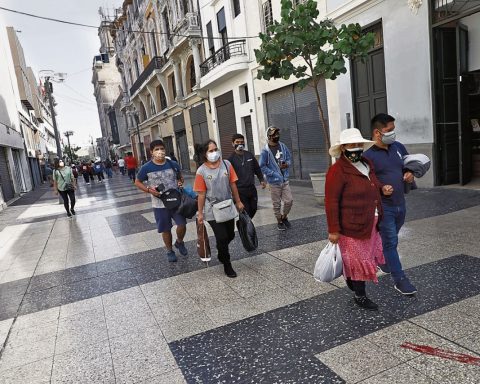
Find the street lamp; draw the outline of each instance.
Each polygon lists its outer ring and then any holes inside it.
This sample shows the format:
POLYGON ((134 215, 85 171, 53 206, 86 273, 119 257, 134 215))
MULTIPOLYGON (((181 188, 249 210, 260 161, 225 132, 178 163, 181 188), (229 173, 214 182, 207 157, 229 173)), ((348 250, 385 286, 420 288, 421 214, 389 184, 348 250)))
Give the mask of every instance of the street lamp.
POLYGON ((72 151, 70 141, 70 136, 73 136, 74 132, 70 130, 71 131, 65 131, 64 134, 67 138, 68 143, 69 151, 70 162, 73 162, 72 153, 72 151))
POLYGON ((53 92, 53 87, 51 81, 54 81, 60 83, 64 81, 67 73, 56 73, 51 70, 41 70, 39 73, 39 77, 44 79, 44 85, 48 98, 49 102, 50 112, 52 116, 52 123, 54 130, 57 151, 57 155, 59 159, 62 157, 62 152, 60 144, 60 138, 57 126, 55 113, 52 94, 53 92))

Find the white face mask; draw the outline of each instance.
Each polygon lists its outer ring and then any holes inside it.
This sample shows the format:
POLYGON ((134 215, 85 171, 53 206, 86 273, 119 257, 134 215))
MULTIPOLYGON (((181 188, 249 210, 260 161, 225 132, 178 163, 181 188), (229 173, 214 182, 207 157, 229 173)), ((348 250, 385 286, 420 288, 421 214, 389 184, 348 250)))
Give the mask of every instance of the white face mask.
POLYGON ((392 132, 383 133, 382 136, 381 140, 384 144, 389 145, 394 143, 396 139, 396 135, 395 131, 390 131, 392 132))
POLYGON ((161 161, 162 160, 165 158, 166 154, 165 150, 160 149, 156 149, 158 150, 153 151, 153 157, 157 160, 161 161))
POLYGON ((64 167, 64 162, 62 161, 59 162, 59 167, 64 167))
POLYGON ((219 160, 221 154, 219 150, 212 152, 207 153, 207 159, 208 161, 213 163, 219 160))

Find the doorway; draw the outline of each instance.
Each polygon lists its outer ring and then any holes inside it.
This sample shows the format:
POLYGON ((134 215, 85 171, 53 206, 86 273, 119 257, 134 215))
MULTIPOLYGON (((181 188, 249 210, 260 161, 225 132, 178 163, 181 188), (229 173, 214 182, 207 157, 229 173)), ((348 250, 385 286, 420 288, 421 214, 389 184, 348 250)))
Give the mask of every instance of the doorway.
POLYGON ((434 87, 435 149, 437 161, 436 174, 436 184, 440 185, 457 184, 465 185, 471 182, 473 178, 480 179, 480 27, 480 13, 476 13, 433 27, 433 65, 434 87))

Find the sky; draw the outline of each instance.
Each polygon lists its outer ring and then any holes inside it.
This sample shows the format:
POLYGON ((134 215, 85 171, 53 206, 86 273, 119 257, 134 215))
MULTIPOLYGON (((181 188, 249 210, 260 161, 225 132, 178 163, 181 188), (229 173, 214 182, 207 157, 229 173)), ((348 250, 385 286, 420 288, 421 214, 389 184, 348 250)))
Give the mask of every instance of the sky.
MULTIPOLYGON (((94 139, 101 136, 98 113, 95 99, 93 95, 92 72, 93 57, 99 52, 100 43, 97 29, 73 26, 37 19, 0 10, 0 21, 3 26, 12 26, 19 32, 18 37, 23 48, 27 65, 33 69, 38 81, 38 74, 40 70, 50 70, 68 73, 64 84, 54 83, 54 95, 58 104, 56 108, 57 114, 57 123, 62 136, 64 131, 70 130, 74 131, 74 135, 70 138, 72 145, 84 146, 88 144, 92 135, 94 139)), ((114 7, 122 6, 122 0, 0 0, 0 6, 24 12, 96 26, 100 24, 100 16, 98 12, 100 7, 107 9, 111 15, 114 7)))

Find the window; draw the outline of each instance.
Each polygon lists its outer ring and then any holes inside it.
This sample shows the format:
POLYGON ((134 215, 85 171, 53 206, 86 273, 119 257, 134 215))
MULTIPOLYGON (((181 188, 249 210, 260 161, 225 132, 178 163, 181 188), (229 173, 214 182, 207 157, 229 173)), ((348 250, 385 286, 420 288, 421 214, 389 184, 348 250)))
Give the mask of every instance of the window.
POLYGON ((188 6, 189 0, 182 0, 182 7, 183 15, 186 16, 186 15, 189 11, 188 6))
POLYGON ((169 78, 169 84, 172 91, 173 100, 176 100, 177 94, 176 86, 175 82, 174 75, 171 75, 169 78))
POLYGON ((139 68, 138 61, 135 57, 134 61, 134 65, 136 73, 137 78, 139 77, 140 73, 139 68))
POLYGON ((262 6, 263 10, 263 15, 264 27, 266 33, 268 28, 268 27, 273 24, 273 20, 272 5, 271 0, 266 0, 268 1, 264 2, 262 6))
POLYGON ((150 110, 150 115, 152 116, 156 115, 156 109, 155 104, 153 98, 152 98, 149 96, 148 95, 150 110))
POLYGON ((169 22, 168 13, 167 9, 165 9, 162 13, 162 17, 163 19, 165 31, 167 38, 170 39, 171 35, 169 22))
POLYGON ((225 46, 228 42, 227 30, 225 16, 225 12, 223 6, 217 14, 217 20, 218 30, 221 36, 222 40, 222 46, 225 46))
POLYGON ((213 35, 212 26, 211 22, 208 22, 206 26, 208 39, 208 47, 210 55, 211 56, 213 56, 215 52, 214 42, 213 35))
POLYGON ((161 110, 163 110, 167 108, 167 99, 163 88, 160 84, 157 89, 160 105, 161 110))
POLYGON ((193 58, 191 56, 190 61, 189 69, 190 81, 190 87, 189 92, 191 93, 196 85, 196 81, 195 66, 193 58))
POLYGON ((240 0, 233 0, 233 4, 234 18, 238 16, 241 12, 240 5, 240 0))
POLYGON ((151 54, 152 55, 152 57, 158 56, 157 46, 155 32, 153 29, 150 33, 151 54))
POLYGON ((245 84, 241 86, 240 85, 239 91, 240 89, 240 103, 242 104, 250 102, 249 101, 249 97, 248 86, 249 85, 245 84))
POLYGON ((133 79, 133 75, 131 67, 130 69, 129 67, 128 71, 130 83, 130 86, 132 86, 134 81, 133 79))

